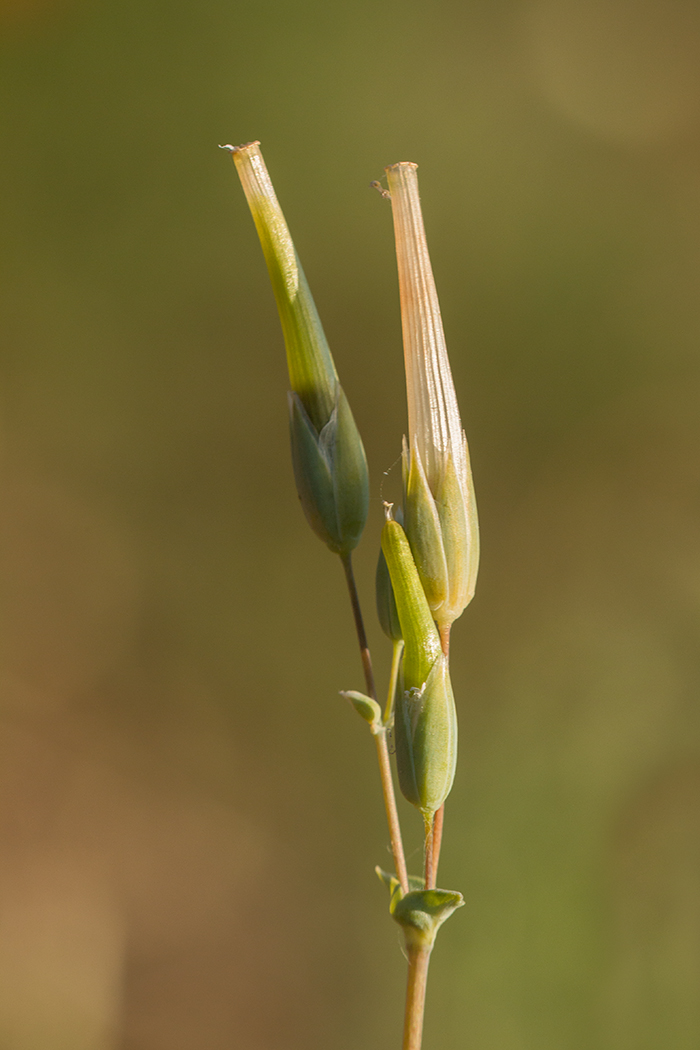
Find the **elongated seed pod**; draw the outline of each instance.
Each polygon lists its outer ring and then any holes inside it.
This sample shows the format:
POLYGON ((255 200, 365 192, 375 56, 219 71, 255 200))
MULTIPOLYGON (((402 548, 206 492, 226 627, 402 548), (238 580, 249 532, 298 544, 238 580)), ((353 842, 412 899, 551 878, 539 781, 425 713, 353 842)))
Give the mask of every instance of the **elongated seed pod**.
POLYGON ((318 314, 257 141, 237 147, 229 146, 258 232, 276 300, 284 336, 291 387, 289 398, 292 457, 298 494, 309 524, 331 550, 345 557, 359 542, 367 516, 369 495, 368 473, 363 445, 349 405, 342 389, 318 314))

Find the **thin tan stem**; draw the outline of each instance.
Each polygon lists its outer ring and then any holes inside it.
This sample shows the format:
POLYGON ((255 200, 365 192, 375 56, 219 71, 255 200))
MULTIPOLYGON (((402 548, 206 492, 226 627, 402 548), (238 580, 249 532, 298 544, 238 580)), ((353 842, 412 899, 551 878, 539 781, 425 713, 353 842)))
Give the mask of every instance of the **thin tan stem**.
POLYGON ((395 796, 386 737, 386 731, 383 727, 375 735, 382 788, 396 874, 404 894, 409 890, 407 871, 395 796))
POLYGON ((356 629, 365 678, 367 693, 371 698, 376 699, 376 694, 371 657, 369 649, 352 565, 351 554, 341 555, 341 560, 344 568, 356 629))
POLYGON ((439 863, 443 828, 445 803, 436 811, 434 816, 432 838, 433 870, 433 874, 434 882, 432 886, 425 888, 435 888, 439 863))
POLYGON ((408 948, 408 972, 404 1031, 403 1037, 402 1050, 421 1050, 424 1012, 430 954, 430 949, 408 948))
MULTIPOLYGON (((382 789, 396 874, 404 893, 408 893, 408 881, 406 865, 386 738, 386 730, 383 725, 374 735, 376 743, 382 789)), ((346 577, 352 607, 368 693, 372 698, 377 699, 370 655, 350 554, 341 557, 346 577)))

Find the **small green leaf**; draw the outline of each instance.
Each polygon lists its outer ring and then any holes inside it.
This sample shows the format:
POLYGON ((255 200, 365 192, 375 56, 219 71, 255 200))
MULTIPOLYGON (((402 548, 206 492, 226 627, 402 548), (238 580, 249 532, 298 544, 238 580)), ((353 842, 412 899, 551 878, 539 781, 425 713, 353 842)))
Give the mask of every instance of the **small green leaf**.
POLYGON ((404 930, 407 948, 415 947, 424 950, 432 948, 438 929, 454 912, 465 903, 461 892, 438 889, 410 891, 395 902, 391 916, 404 930))
MULTIPOLYGON (((392 894, 396 886, 400 886, 399 882, 395 875, 391 874, 376 866, 375 871, 379 878, 389 889, 392 894)), ((424 887, 424 878, 421 876, 408 875, 409 890, 422 890, 424 887)))
POLYGON ((373 729, 381 724, 381 709, 378 703, 373 699, 357 691, 341 691, 340 695, 349 700, 357 712, 370 726, 373 729))
POLYGON ((409 892, 404 895, 397 877, 376 866, 375 871, 380 879, 390 891, 390 914, 399 925, 403 927, 408 948, 431 949, 438 929, 455 911, 465 903, 461 892, 438 889, 424 890, 422 877, 409 876, 409 892))
POLYGON ((387 887, 390 893, 390 904, 389 909, 392 916, 396 905, 403 895, 400 883, 397 877, 393 874, 384 871, 379 866, 375 866, 375 871, 379 878, 387 887))

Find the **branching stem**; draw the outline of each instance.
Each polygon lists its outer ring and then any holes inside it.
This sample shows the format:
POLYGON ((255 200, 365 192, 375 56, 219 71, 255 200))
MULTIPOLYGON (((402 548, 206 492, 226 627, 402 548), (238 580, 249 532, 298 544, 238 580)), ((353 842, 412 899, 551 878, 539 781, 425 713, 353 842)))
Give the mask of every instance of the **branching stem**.
POLYGON ((408 878, 394 789, 386 737, 386 729, 382 728, 375 734, 375 738, 386 813, 396 874, 404 894, 408 892, 408 878))
MULTIPOLYGON (((408 892, 408 878, 390 763, 386 737, 386 726, 382 725, 375 735, 382 789, 396 874, 404 893, 408 892)), ((371 660, 350 554, 341 557, 345 572, 355 623, 364 671, 367 692, 370 697, 377 699, 371 660)))

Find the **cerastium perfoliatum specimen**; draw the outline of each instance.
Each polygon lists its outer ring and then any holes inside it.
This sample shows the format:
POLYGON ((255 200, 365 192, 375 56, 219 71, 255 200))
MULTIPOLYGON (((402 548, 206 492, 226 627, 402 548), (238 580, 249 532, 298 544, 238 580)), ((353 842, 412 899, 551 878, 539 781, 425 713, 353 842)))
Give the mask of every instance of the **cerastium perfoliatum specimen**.
POLYGON ((276 298, 285 340, 290 381, 289 410, 293 467, 299 497, 311 528, 342 561, 350 594, 364 670, 366 692, 343 692, 368 724, 376 744, 395 869, 392 874, 376 869, 390 890, 390 913, 405 934, 408 974, 403 1050, 420 1050, 428 965, 438 927, 464 902, 460 893, 435 888, 446 799, 453 784, 457 753, 457 720, 449 669, 449 630, 473 596, 479 557, 477 516, 467 445, 460 418, 423 225, 415 163, 401 162, 385 169, 395 228, 408 403, 408 435, 403 444, 403 512, 386 505, 377 575, 376 595, 380 624, 393 643, 392 670, 384 710, 377 702, 371 661, 350 558, 362 535, 367 515, 369 483, 364 448, 341 384, 311 295, 257 142, 226 147, 232 154, 259 235, 276 298), (407 875, 386 736, 393 728, 398 779, 403 794, 422 814, 425 832, 425 870, 421 878, 407 875))

